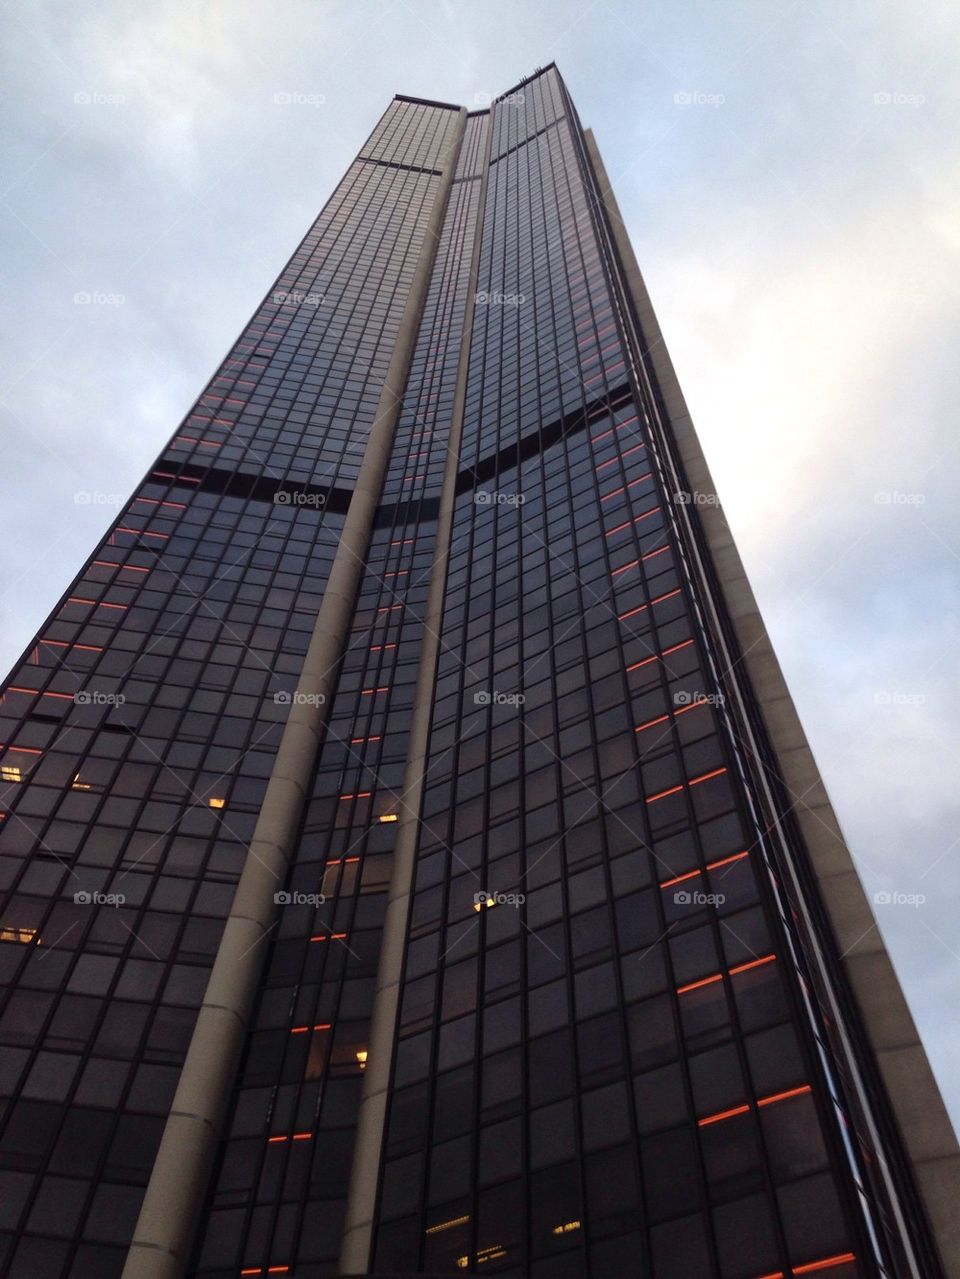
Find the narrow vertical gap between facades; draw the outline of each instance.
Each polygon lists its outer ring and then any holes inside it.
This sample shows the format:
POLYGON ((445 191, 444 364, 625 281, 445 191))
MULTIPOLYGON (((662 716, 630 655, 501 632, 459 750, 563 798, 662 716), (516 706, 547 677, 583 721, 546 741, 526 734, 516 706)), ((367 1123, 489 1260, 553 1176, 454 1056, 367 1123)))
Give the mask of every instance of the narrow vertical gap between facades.
POLYGON ((404 954, 419 831, 421 801, 426 769, 453 518, 460 462, 459 456, 474 310, 469 301, 476 291, 482 237, 489 156, 493 130, 489 127, 481 172, 467 292, 468 304, 466 308, 453 407, 424 630, 423 647, 417 681, 403 789, 404 803, 398 830, 371 1025, 370 1060, 362 1094, 344 1232, 341 1270, 344 1274, 363 1273, 372 1263, 373 1235, 399 1007, 404 954))

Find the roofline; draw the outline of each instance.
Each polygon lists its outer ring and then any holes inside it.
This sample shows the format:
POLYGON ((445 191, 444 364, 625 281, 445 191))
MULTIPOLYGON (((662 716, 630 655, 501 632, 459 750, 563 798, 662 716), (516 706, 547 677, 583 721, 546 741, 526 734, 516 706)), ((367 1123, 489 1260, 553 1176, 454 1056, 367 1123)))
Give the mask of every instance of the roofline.
MULTIPOLYGON (((551 70, 559 71, 555 61, 551 61, 522 79, 510 88, 493 99, 494 104, 507 98, 529 83, 551 70)), ((398 93, 394 95, 394 101, 398 101, 431 107, 458 111, 463 109, 460 105, 398 93)), ((488 113, 490 108, 469 112, 467 116, 477 116, 488 113)))

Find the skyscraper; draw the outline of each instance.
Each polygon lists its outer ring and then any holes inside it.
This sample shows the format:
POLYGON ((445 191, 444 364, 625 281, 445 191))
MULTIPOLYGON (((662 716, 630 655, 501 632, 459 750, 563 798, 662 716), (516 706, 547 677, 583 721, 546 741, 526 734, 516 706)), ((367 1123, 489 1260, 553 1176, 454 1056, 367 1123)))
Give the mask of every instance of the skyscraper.
POLYGON ((212 379, 3 687, 0 767, 2 1132, 3 1272, 14 1279, 497 1274, 544 1279, 958 1278, 958 1145, 746 583, 594 143, 552 65, 480 111, 398 96, 212 379))

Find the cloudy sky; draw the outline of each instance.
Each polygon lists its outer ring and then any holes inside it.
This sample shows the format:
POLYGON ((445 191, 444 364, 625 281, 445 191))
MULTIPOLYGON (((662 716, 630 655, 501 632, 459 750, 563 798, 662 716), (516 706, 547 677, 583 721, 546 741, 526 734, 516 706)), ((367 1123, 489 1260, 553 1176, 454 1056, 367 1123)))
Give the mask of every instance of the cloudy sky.
POLYGON ((868 890, 926 899, 876 907, 956 1122, 960 1120, 960 918, 960 832, 957 828, 958 616, 960 426, 957 421, 960 163, 957 39, 960 13, 951 1, 653 0, 486 0, 482 5, 431 0, 232 0, 228 3, 8 0, 1 203, 4 335, 0 351, 0 670, 13 664, 110 520, 110 499, 130 492, 270 284, 395 91, 475 106, 555 59, 586 123, 594 128, 755 591, 868 890))

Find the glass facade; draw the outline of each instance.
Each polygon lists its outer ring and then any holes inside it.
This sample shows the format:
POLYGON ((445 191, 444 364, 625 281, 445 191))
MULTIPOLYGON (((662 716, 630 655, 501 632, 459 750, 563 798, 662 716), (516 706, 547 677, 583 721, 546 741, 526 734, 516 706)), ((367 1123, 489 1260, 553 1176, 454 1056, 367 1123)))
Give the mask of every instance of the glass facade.
MULTIPOLYGON (((368 1262, 372 1274, 499 1274, 536 1279, 755 1279, 941 1276, 917 1221, 906 1230, 876 1165, 901 1154, 873 1148, 858 1082, 795 903, 736 716, 710 620, 710 598, 668 479, 662 423, 645 374, 582 130, 558 71, 550 66, 482 112, 396 98, 222 366, 3 687, 0 705, 0 1064, 0 1271, 14 1279, 110 1279, 121 1274, 207 982, 344 529, 420 261, 430 261, 365 561, 297 832, 196 1234, 192 1276, 335 1275, 361 1171, 374 1188, 368 1262), (379 1130, 358 1149, 357 1117, 374 1063, 390 1081, 379 1130), (389 899, 409 896, 399 947, 384 942, 389 899), (434 243, 427 224, 454 146, 455 164, 434 243), (442 622, 428 624, 428 595, 442 585, 442 622), (394 849, 405 832, 415 852, 408 875, 394 849), (400 987, 396 1017, 383 1016, 383 987, 400 987), (426 755, 422 789, 409 785, 417 752, 426 755)), ((866 1087, 882 1112, 882 1085, 866 1087)))

